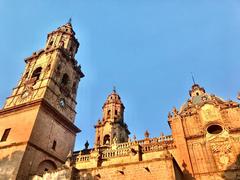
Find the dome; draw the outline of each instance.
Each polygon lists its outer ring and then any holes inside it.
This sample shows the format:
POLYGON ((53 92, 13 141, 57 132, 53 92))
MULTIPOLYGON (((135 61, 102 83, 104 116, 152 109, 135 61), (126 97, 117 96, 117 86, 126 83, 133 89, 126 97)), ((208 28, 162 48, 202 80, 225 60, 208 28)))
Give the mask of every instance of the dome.
POLYGON ((121 102, 121 98, 118 94, 114 88, 113 91, 110 95, 108 95, 106 102, 105 101, 104 106, 107 104, 116 103, 114 104, 119 104, 123 105, 122 100, 121 102))

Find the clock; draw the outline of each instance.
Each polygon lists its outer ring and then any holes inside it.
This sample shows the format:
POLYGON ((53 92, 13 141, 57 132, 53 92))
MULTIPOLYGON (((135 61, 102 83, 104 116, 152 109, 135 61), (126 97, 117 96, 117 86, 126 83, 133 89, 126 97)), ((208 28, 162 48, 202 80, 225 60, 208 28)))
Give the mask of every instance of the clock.
POLYGON ((29 96, 30 92, 27 90, 26 90, 22 93, 21 98, 23 98, 23 99, 29 96))
POLYGON ((65 104, 65 99, 61 98, 59 101, 60 108, 61 106, 62 108, 65 107, 66 103, 65 104))

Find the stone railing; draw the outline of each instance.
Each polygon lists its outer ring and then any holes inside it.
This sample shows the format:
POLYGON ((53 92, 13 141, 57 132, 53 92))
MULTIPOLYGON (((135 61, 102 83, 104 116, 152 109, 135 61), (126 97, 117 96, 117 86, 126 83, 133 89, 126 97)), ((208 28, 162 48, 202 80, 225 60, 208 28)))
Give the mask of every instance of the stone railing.
POLYGON ((113 157, 128 156, 130 151, 130 149, 128 148, 124 148, 126 149, 112 150, 107 150, 103 151, 101 155, 102 159, 113 158, 113 157))
POLYGON ((142 140, 128 142, 115 144, 112 144, 112 146, 108 147, 93 149, 86 154, 84 154, 81 150, 80 152, 76 152, 72 157, 72 161, 76 163, 81 162, 89 162, 91 158, 93 158, 97 157, 98 156, 99 159, 108 159, 118 157, 128 156, 132 153, 138 153, 136 152, 140 151, 143 153, 154 152, 161 151, 167 149, 171 149, 175 147, 174 141, 172 137, 173 136, 159 136, 161 137, 151 138, 146 138, 142 140), (90 155, 94 152, 98 154, 99 155, 96 156, 92 156, 90 155))
POLYGON ((141 140, 128 142, 116 144, 117 149, 127 148, 133 145, 136 145, 137 144, 141 146, 145 144, 153 143, 157 143, 160 142, 158 143, 169 142, 173 142, 173 139, 171 135, 167 136, 162 136, 154 138, 150 138, 141 140))
POLYGON ((126 143, 122 143, 116 144, 116 148, 118 149, 122 149, 129 148, 132 144, 132 142, 124 142, 126 143))
POLYGON ((73 161, 78 162, 86 162, 90 161, 90 154, 86 155, 80 155, 73 157, 73 161))
POLYGON ((172 136, 161 136, 161 137, 149 139, 149 142, 141 145, 142 149, 143 154, 144 153, 156 151, 160 151, 166 149, 171 149, 175 147, 175 146, 172 136))

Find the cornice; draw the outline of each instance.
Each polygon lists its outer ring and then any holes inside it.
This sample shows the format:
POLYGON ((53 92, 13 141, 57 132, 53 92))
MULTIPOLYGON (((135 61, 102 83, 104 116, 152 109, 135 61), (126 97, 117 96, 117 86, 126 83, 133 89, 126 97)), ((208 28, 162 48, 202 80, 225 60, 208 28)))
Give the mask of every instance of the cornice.
POLYGON ((37 100, 29 102, 14 106, 14 107, 7 108, 0 110, 0 116, 9 114, 14 112, 15 113, 18 111, 24 110, 27 108, 35 107, 36 106, 40 106, 44 108, 53 114, 54 117, 56 121, 63 125, 73 132, 74 133, 78 133, 82 131, 76 126, 68 119, 54 108, 53 106, 44 99, 40 99, 38 100, 37 100))

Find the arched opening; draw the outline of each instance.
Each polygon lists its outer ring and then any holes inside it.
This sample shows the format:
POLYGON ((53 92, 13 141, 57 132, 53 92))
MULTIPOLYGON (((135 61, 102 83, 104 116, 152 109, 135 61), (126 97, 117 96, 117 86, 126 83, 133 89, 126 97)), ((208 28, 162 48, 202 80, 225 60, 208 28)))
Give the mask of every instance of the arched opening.
POLYGON ((49 44, 49 46, 52 46, 53 45, 53 41, 50 41, 49 44))
POLYGON ((35 78, 37 82, 38 79, 39 80, 41 74, 42 68, 43 67, 39 67, 35 69, 33 73, 31 78, 35 78))
POLYGON ((107 119, 109 119, 111 115, 111 110, 108 110, 107 113, 107 119))
POLYGON ((207 129, 208 133, 213 134, 218 134, 222 132, 223 130, 223 129, 220 125, 214 124, 216 125, 210 125, 207 129))
POLYGON ((109 145, 110 143, 110 135, 105 135, 104 138, 104 143, 102 144, 106 145, 109 145))
POLYGON ((69 81, 69 76, 65 73, 62 78, 61 85, 63 86, 67 86, 69 84, 70 80, 69 81))
POLYGON ((45 172, 50 171, 57 169, 57 167, 55 163, 53 161, 49 160, 45 160, 41 162, 38 167, 37 174, 39 175, 43 175, 45 172))

